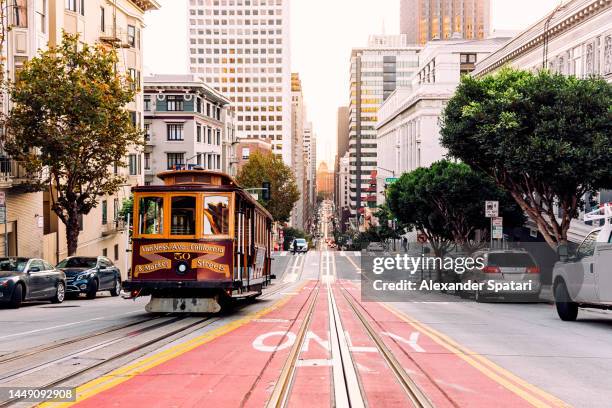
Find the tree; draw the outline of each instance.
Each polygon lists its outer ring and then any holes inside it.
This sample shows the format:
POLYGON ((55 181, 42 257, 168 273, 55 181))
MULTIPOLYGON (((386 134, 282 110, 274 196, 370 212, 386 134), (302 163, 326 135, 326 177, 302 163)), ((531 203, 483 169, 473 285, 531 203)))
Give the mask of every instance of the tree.
POLYGON ((255 152, 249 156, 249 160, 241 169, 237 177, 238 183, 244 188, 262 188, 263 182, 269 182, 271 186, 270 199, 268 202, 261 199, 262 194, 259 194, 261 204, 270 212, 276 222, 288 222, 294 205, 299 199, 300 195, 294 175, 290 167, 284 164, 281 158, 271 153, 255 152))
POLYGON ((612 187, 612 109, 612 86, 599 78, 578 79, 542 71, 535 74, 507 68, 494 75, 478 79, 465 75, 453 98, 448 102, 442 118, 441 141, 452 156, 487 174, 508 191, 521 208, 537 225, 539 230, 551 247, 566 243, 570 222, 584 205, 582 198, 586 193, 612 187), (555 208, 560 209, 559 214, 555 214, 555 208))
POLYGON ((132 83, 128 77, 116 73, 115 66, 118 61, 116 51, 107 49, 101 45, 91 46, 79 42, 78 35, 65 34, 61 45, 42 52, 38 56, 27 62, 19 73, 15 83, 8 85, 13 106, 6 119, 7 132, 3 139, 5 150, 16 160, 22 162, 30 177, 29 189, 33 191, 49 189, 52 200, 52 209, 66 226, 66 235, 69 255, 75 254, 78 246, 79 228, 79 216, 88 214, 97 205, 100 197, 114 194, 126 182, 125 178, 114 173, 113 168, 126 166, 125 160, 129 147, 143 144, 143 133, 133 125, 131 117, 126 105, 134 99, 135 93, 132 83))
POLYGON ((461 246, 464 250, 471 252, 479 247, 485 241, 490 224, 484 213, 484 205, 486 200, 500 201, 500 216, 504 217, 504 225, 510 227, 523 225, 525 219, 522 212, 509 195, 497 186, 493 179, 483 173, 472 170, 468 165, 444 160, 432 164, 429 168, 419 169, 413 177, 407 177, 410 181, 392 185, 389 191, 389 206, 394 213, 407 205, 417 209, 408 220, 404 218, 403 222, 416 227, 427 235, 429 231, 423 229, 430 221, 436 229, 439 241, 447 241, 461 246), (477 237, 476 231, 480 231, 477 237))

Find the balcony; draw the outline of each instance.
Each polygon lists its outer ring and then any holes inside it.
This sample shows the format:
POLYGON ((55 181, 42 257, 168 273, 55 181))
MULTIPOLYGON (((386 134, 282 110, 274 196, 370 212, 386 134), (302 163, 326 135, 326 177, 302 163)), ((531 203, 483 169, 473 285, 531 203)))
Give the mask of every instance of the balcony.
POLYGON ((102 237, 105 237, 116 234, 125 230, 126 224, 125 220, 121 219, 119 219, 107 223, 102 225, 101 232, 102 237))
POLYGON ((0 158, 0 188, 6 189, 28 182, 32 180, 32 176, 28 174, 22 162, 15 161, 5 157, 0 158))
POLYGON ((116 48, 131 48, 134 44, 136 40, 132 36, 128 36, 127 30, 113 25, 109 25, 105 27, 104 31, 100 33, 100 37, 99 38, 101 42, 108 44, 116 48))

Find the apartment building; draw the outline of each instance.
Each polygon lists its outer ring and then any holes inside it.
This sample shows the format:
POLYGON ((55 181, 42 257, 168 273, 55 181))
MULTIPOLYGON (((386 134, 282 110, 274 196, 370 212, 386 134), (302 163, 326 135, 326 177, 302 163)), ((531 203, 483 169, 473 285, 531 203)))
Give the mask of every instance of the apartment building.
POLYGON ((406 35, 409 44, 425 45, 428 41, 457 39, 480 40, 487 38, 490 30, 490 0, 400 0, 400 32, 406 35))
POLYGON ((304 126, 304 142, 303 147, 304 151, 306 174, 306 189, 301 192, 304 196, 304 209, 305 231, 313 225, 314 210, 316 207, 316 169, 317 157, 316 136, 314 133, 312 122, 306 122, 304 126))
POLYGON ((339 210, 342 206, 343 201, 342 192, 340 189, 340 174, 341 160, 348 151, 349 143, 349 113, 348 106, 338 107, 337 116, 337 149, 334 166, 335 180, 334 184, 335 188, 334 196, 335 200, 336 210, 339 210))
POLYGON ((385 180, 422 167, 428 167, 434 162, 442 159, 446 153, 440 144, 440 117, 447 101, 453 96, 462 76, 473 71, 476 63, 484 58, 511 39, 501 37, 478 41, 468 41, 462 40, 429 42, 421 52, 419 68, 410 79, 410 85, 396 90, 383 104, 379 110, 377 126, 377 155, 380 163, 385 163, 377 169, 377 184, 381 187, 376 190, 376 204, 381 205, 384 201, 385 180))
MULTIPOLYGON (((607 81, 612 83, 612 0, 570 0, 562 3, 541 19, 520 33, 487 57, 477 62, 473 75, 479 77, 495 72, 505 66, 534 71, 543 68, 565 75, 572 75, 582 78, 593 76, 601 77, 607 81)), ((572 222, 568 234, 568 239, 573 242, 581 242, 593 227, 583 221, 584 211, 572 222)), ((612 190, 604 190, 599 192, 590 193, 591 197, 584 197, 586 204, 586 211, 590 210, 592 200, 596 205, 612 201, 612 190)), ((536 238, 538 234, 536 225, 530 225, 531 237, 536 238)))
POLYGON ((397 87, 409 86, 410 79, 418 67, 420 47, 410 46, 398 40, 398 36, 388 36, 387 40, 381 36, 375 36, 370 39, 368 47, 352 49, 351 58, 349 120, 350 194, 350 209, 353 217, 364 212, 363 208, 367 206, 375 207, 376 200, 366 194, 371 188, 370 176, 372 171, 376 171, 378 167, 376 137, 376 126, 378 110, 381 105, 397 87))
MULTIPOLYGON (((118 50, 119 61, 116 67, 119 73, 129 74, 135 82, 138 89, 142 89, 142 36, 144 25, 144 16, 147 11, 159 9, 159 4, 154 0, 22 0, 18 0, 7 6, 10 29, 3 52, 7 62, 5 76, 14 80, 14 72, 41 49, 61 43, 63 31, 72 34, 78 33, 82 42, 92 44, 99 43, 118 50)), ((67 255, 65 228, 51 209, 51 192, 24 194, 20 187, 23 182, 23 172, 19 164, 5 157, 1 160, 0 173, 1 186, 6 190, 8 215, 7 231, 1 231, 0 235, 8 237, 8 255, 37 256, 55 262, 67 255)), ((117 169, 118 174, 126 176, 127 182, 115 195, 100 198, 99 205, 83 218, 77 253, 84 255, 106 255, 120 266, 125 277, 127 266, 125 227, 118 215, 124 201, 130 197, 130 186, 143 183, 143 175, 138 166, 142 161, 142 153, 133 148, 129 158, 130 168, 117 169)), ((143 107, 141 92, 126 108, 130 111, 134 124, 141 127, 143 107)), ((10 109, 10 102, 5 94, 3 106, 4 113, 10 109)))
POLYGON ((272 140, 274 153, 282 156, 285 164, 292 165, 291 98, 291 86, 289 28, 290 0, 189 0, 187 16, 189 31, 189 60, 190 72, 203 78, 205 82, 230 99, 237 116, 237 137, 242 138, 258 138, 272 140))
POLYGON ((223 158, 233 154, 224 151, 228 145, 232 145, 234 141, 225 139, 232 137, 233 121, 229 111, 229 100, 194 75, 155 75, 144 79, 144 123, 146 147, 144 154, 145 185, 162 185, 162 181, 156 177, 158 173, 179 167, 197 166, 207 170, 229 173, 228 162, 224 162, 223 158))
POLYGON ((272 152, 272 144, 270 141, 263 139, 252 139, 244 138, 239 140, 236 150, 238 161, 238 171, 249 161, 251 155, 255 153, 267 154, 272 152))

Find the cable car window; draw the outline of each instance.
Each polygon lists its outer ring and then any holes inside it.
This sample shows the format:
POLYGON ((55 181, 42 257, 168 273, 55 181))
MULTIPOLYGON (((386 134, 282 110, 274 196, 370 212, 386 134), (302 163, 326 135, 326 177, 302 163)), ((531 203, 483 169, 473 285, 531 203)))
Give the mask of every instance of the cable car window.
POLYGON ((139 230, 141 234, 154 235, 159 235, 163 234, 163 198, 159 197, 144 197, 140 199, 139 206, 139 230))
POLYGON ((229 235, 229 198, 224 196, 207 196, 204 201, 204 235, 229 235))
POLYGON ((195 219, 196 197, 173 197, 171 204, 171 235, 195 235, 195 219))

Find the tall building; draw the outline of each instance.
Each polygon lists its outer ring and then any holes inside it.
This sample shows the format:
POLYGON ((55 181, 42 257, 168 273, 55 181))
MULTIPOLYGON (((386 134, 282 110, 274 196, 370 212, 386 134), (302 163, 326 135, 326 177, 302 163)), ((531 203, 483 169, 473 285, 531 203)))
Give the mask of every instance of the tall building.
POLYGON ((305 211, 305 195, 303 192, 307 189, 306 166, 304 147, 304 124, 306 119, 306 115, 302 85, 298 73, 292 73, 292 107, 291 111, 292 117, 292 144, 293 148, 292 157, 292 168, 294 172, 297 185, 300 192, 300 197, 294 206, 291 217, 291 225, 300 229, 304 229, 305 225, 304 213, 305 211))
MULTIPOLYGON (((119 61, 116 65, 117 72, 132 76, 139 90, 143 88, 141 75, 143 58, 142 45, 145 12, 159 9, 159 3, 154 0, 119 0, 111 2, 104 0, 79 1, 75 0, 20 0, 11 3, 9 15, 9 30, 5 49, 1 50, 6 60, 6 77, 14 80, 14 73, 21 68, 26 61, 36 55, 39 49, 61 44, 63 31, 72 34, 80 33, 80 42, 91 44, 101 44, 109 48, 117 48, 119 61)), ((68 255, 65 228, 51 208, 53 190, 29 195, 18 188, 24 180, 21 166, 4 155, 0 162, 0 188, 5 188, 8 211, 8 255, 42 257, 53 263, 68 255)), ((117 169, 118 174, 126 177, 128 183, 115 194, 99 198, 99 205, 83 218, 77 254, 93 256, 105 255, 120 267, 124 278, 127 273, 128 258, 126 248, 125 226, 119 216, 123 202, 130 197, 130 186, 143 184, 144 178, 142 170, 143 153, 134 148, 129 152, 129 167, 117 169)), ((127 106, 135 125, 142 127, 143 99, 141 90, 127 106)), ((3 102, 3 111, 7 113, 11 103, 5 94, 3 102)), ((3 244, 0 252, 5 253, 3 244)), ((4 237, 3 226, 0 235, 4 237)))
POLYGON ((427 42, 433 40, 466 39, 484 39, 489 35, 490 27, 490 0, 400 0, 400 32, 407 35, 408 44, 416 44, 423 45, 427 42))
POLYGON ((331 199, 333 195, 334 189, 334 172, 329 170, 327 163, 323 160, 318 167, 316 175, 317 195, 322 194, 326 199, 331 199))
POLYGON ((409 85, 411 76, 417 71, 420 47, 410 47, 405 44, 401 47, 394 47, 398 44, 397 36, 390 36, 386 42, 378 35, 375 40, 370 42, 368 47, 353 49, 351 56, 350 89, 349 121, 350 193, 350 209, 353 217, 363 213, 363 207, 370 206, 375 206, 375 202, 367 198, 365 193, 371 188, 371 172, 377 170, 378 164, 377 158, 376 129, 378 110, 383 101, 398 87, 404 87, 409 85))
POLYGON ((259 138, 272 140, 274 153, 282 156, 285 164, 292 165, 290 46, 289 20, 290 0, 189 0, 188 13, 190 55, 189 60, 190 72, 203 78, 205 82, 229 98, 236 113, 237 126, 236 130, 238 138, 259 138))
POLYGON ((232 143, 225 139, 231 137, 226 123, 228 116, 229 100, 193 75, 157 75, 145 78, 144 99, 144 125, 146 146, 144 156, 145 185, 164 184, 155 176, 159 173, 180 166, 198 166, 207 170, 229 172, 228 163, 223 161, 223 157, 229 154, 223 151, 232 143))
POLYGON ((334 185, 335 187, 334 196, 336 208, 338 210, 342 207, 340 187, 340 163, 345 154, 348 152, 349 144, 349 111, 347 106, 338 108, 337 117, 337 153, 335 159, 335 164, 334 168, 335 180, 334 185))
POLYGON ((316 205, 316 163, 317 159, 316 152, 316 137, 313 130, 312 123, 306 122, 304 126, 304 143, 303 147, 304 151, 306 174, 306 189, 302 193, 304 196, 304 217, 306 230, 313 226, 314 209, 316 205))

